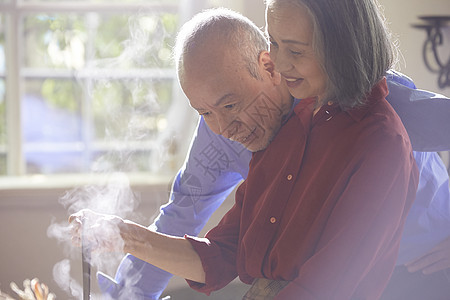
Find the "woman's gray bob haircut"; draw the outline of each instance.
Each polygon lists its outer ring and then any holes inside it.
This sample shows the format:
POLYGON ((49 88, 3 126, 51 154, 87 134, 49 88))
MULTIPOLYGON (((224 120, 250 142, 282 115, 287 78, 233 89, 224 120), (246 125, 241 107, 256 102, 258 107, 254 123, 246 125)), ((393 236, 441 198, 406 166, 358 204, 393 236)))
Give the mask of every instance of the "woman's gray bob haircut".
POLYGON ((223 45, 227 46, 223 51, 235 51, 236 59, 241 58, 245 66, 253 77, 258 79, 261 78, 258 69, 258 59, 261 52, 268 49, 268 43, 263 33, 252 21, 238 13, 228 9, 222 8, 216 8, 203 11, 196 15, 182 26, 177 36, 173 54, 177 72, 179 79, 182 80, 185 71, 183 63, 187 54, 195 53, 196 49, 204 48, 208 49, 208 41, 212 38, 217 38, 223 41, 223 45))
POLYGON ((351 108, 363 104, 367 95, 375 84, 379 81, 392 66, 394 61, 394 47, 390 40, 390 35, 384 23, 384 18, 381 13, 379 5, 376 0, 266 0, 267 8, 275 13, 278 7, 286 3, 302 5, 308 10, 311 16, 314 28, 313 37, 313 46, 317 56, 321 62, 324 70, 328 77, 327 88, 328 98, 323 100, 338 102, 343 109, 351 108))

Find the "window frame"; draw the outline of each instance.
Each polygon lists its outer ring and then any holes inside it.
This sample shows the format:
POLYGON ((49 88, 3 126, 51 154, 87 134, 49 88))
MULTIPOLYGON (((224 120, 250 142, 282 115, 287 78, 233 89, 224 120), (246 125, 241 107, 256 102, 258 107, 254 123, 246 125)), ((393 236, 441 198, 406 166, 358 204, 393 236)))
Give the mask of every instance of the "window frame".
MULTIPOLYGON (((74 73, 69 70, 41 69, 31 69, 20 65, 24 54, 21 50, 24 44, 24 37, 21 36, 24 16, 31 13, 84 13, 93 12, 101 14, 124 12, 131 14, 160 11, 178 13, 181 25, 197 12, 206 7, 206 1, 200 0, 181 0, 179 4, 168 4, 163 1, 152 3, 99 3, 66 1, 62 2, 26 2, 19 0, 10 0, 9 3, 0 3, 0 13, 4 15, 6 27, 5 32, 5 66, 6 70, 5 74, 0 74, 0 78, 4 79, 6 92, 5 98, 6 112, 6 130, 7 140, 5 149, 0 149, 7 157, 7 173, 5 177, 27 177, 22 134, 16 134, 22 132, 21 117, 21 106, 23 94, 21 86, 25 79, 34 78, 40 79, 48 77, 57 78, 73 78, 74 73)), ((114 79, 133 76, 143 79, 150 77, 154 79, 169 78, 173 79, 173 102, 187 101, 181 91, 176 78, 175 71, 169 71, 162 69, 156 69, 157 72, 144 72, 140 70, 132 70, 124 72, 115 72, 114 79)), ((175 159, 177 167, 183 162, 192 131, 196 123, 193 112, 185 119, 193 126, 175 126, 177 130, 183 130, 184 134, 178 134, 185 139, 181 142, 186 147, 180 147, 175 159)), ((92 72, 88 75, 89 70, 85 69, 76 75, 82 78, 88 76, 89 78, 100 77, 107 74, 110 79, 112 73, 104 69, 99 72, 92 72)), ((44 175, 38 174, 42 177, 60 177, 51 175, 44 175)), ((71 173, 70 177, 83 174, 81 173, 71 173)), ((171 104, 172 109, 180 105, 171 104)), ((189 106, 181 105, 184 110, 189 106)), ((188 116, 190 111, 184 111, 188 116)))

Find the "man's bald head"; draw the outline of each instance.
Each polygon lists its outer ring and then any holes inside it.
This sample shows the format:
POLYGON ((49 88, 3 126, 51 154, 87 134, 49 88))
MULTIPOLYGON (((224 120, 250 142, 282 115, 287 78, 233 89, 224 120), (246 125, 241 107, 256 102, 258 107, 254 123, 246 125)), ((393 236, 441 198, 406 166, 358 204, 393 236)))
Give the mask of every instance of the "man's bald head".
POLYGON ((251 75, 256 78, 260 77, 258 69, 258 59, 261 52, 268 49, 267 41, 262 32, 256 25, 247 18, 237 13, 227 9, 221 8, 207 10, 199 14, 183 25, 178 34, 174 54, 176 64, 177 72, 180 82, 182 82, 186 71, 186 66, 190 63, 195 64, 202 63, 209 64, 220 63, 220 59, 227 59, 234 56, 235 62, 242 63, 243 67, 247 68, 251 75))

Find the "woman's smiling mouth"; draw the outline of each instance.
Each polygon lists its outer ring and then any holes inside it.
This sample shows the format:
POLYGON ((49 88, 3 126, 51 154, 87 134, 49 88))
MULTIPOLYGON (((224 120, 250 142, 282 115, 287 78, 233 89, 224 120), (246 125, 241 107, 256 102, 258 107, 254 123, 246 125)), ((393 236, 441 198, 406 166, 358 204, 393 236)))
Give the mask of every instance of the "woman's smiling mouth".
POLYGON ((293 88, 298 86, 303 82, 303 78, 294 78, 284 77, 286 81, 286 83, 289 88, 293 88))

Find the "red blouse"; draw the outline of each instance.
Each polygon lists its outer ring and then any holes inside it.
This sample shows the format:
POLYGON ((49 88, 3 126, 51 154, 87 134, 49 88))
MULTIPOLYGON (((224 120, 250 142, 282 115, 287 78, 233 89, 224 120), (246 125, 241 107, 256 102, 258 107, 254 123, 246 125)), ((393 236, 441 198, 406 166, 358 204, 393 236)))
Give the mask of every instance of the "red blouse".
POLYGON ((208 294, 225 286, 238 275, 243 282, 251 284, 254 278, 265 278, 291 281, 278 295, 275 299, 327 299, 377 299, 384 289, 395 265, 402 229, 408 210, 414 199, 418 181, 418 174, 408 136, 399 118, 385 99, 387 92, 386 80, 382 80, 374 87, 365 106, 343 112, 337 105, 325 106, 313 117, 313 99, 303 99, 294 109, 294 113, 265 150, 253 154, 248 177, 237 190, 234 205, 217 226, 208 232, 205 238, 186 237, 200 256, 206 275, 206 284, 188 281, 192 288, 208 294))

